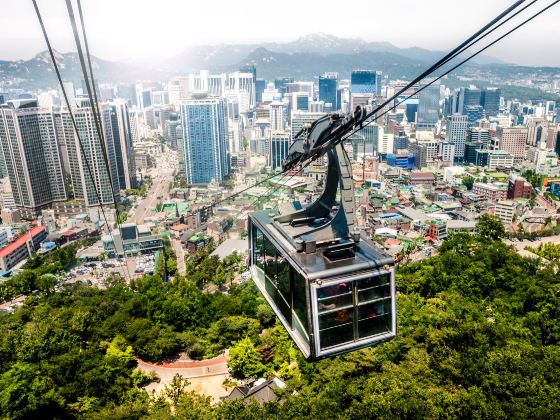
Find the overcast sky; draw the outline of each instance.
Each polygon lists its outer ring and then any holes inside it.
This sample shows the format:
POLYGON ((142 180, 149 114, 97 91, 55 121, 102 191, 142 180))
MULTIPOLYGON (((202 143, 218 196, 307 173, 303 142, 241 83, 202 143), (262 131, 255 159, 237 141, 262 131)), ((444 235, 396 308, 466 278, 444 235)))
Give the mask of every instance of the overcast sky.
MULTIPOLYGON (((281 42, 290 41, 307 34, 321 32, 341 37, 356 37, 371 41, 388 41, 400 47, 418 46, 430 49, 444 50, 455 46, 513 2, 509 0, 409 0, 374 1, 292 0, 213 0, 200 1, 178 0, 82 0, 91 51, 100 58, 116 60, 173 55, 192 45, 227 43, 281 42), (354 8, 360 4, 360 11, 354 8)), ((560 66, 560 4, 543 14, 499 44, 488 50, 486 54, 517 64, 560 66)), ((30 0, 0 0, 0 59, 28 59, 46 47, 30 0)), ((64 0, 38 0, 52 43, 57 50, 66 52, 72 49, 72 36, 64 0)), ((533 7, 547 4, 552 0, 539 0, 533 7)))

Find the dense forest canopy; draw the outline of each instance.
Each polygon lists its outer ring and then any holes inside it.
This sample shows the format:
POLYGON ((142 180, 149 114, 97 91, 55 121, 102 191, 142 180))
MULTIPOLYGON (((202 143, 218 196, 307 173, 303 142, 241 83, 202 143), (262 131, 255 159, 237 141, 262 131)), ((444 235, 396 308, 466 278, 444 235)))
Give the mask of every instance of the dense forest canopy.
POLYGON ((206 293, 205 286, 217 277, 226 282, 235 263, 224 264, 201 253, 190 263, 188 277, 164 284, 159 276, 145 276, 129 285, 116 279, 104 290, 78 285, 54 292, 48 288, 11 314, 0 314, 0 417, 5 418, 187 418, 191 419, 334 418, 355 419, 374 418, 555 418, 560 410, 560 280, 555 263, 523 258, 499 240, 499 228, 490 224, 480 237, 460 232, 445 242, 437 256, 399 267, 397 274, 398 306, 398 337, 383 345, 308 364, 297 351, 251 282, 232 287, 229 293, 206 293), (135 356, 147 360, 163 360, 185 349, 194 359, 219 354, 224 348, 231 348, 233 373, 239 377, 262 374, 281 376, 287 383, 279 401, 262 406, 235 401, 212 405, 208 398, 182 392, 186 382, 177 378, 162 397, 151 396, 141 388, 152 379, 135 369, 135 356))

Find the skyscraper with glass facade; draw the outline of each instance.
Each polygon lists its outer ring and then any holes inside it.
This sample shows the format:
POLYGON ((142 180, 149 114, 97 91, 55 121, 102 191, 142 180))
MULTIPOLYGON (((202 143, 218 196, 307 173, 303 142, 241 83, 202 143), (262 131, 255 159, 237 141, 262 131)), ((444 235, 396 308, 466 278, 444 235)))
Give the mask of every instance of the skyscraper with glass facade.
POLYGON ((180 108, 183 131, 186 176, 188 184, 206 184, 212 181, 222 182, 229 173, 229 157, 224 100, 220 98, 201 98, 197 99, 190 99, 182 102, 180 108))
POLYGON ((426 129, 433 128, 439 121, 440 83, 435 83, 422 90, 419 94, 417 116, 417 129, 426 129))
POLYGON ((325 109, 329 111, 335 111, 339 109, 337 98, 338 80, 338 73, 326 73, 319 77, 319 100, 324 102, 325 109))
POLYGON ((351 81, 350 90, 352 94, 370 94, 374 95, 377 94, 377 73, 373 70, 353 70, 351 73, 351 81))

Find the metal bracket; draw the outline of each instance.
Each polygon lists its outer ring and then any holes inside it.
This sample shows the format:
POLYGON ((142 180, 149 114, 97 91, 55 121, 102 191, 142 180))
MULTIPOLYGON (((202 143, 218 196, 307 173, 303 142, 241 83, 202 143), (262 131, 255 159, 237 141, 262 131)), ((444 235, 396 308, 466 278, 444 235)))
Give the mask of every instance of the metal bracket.
POLYGON ((351 162, 342 144, 341 142, 333 148, 327 150, 328 164, 326 184, 323 192, 317 200, 306 207, 295 212, 275 217, 273 223, 278 230, 293 244, 296 249, 309 253, 315 252, 316 248, 323 244, 346 244, 350 247, 356 243, 355 238, 360 236, 355 234, 355 201, 351 162), (339 191, 340 201, 335 200, 339 191))

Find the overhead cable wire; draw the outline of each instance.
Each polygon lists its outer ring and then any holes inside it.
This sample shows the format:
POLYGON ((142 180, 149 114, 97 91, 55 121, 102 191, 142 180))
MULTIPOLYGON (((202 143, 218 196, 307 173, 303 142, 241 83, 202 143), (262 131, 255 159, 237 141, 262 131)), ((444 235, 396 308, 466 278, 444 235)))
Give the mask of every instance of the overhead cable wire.
MULTIPOLYGON (((78 144, 88 173, 92 180, 94 179, 93 172, 84 148, 76 121, 61 75, 56 59, 54 55, 54 51, 51 44, 39 9, 36 0, 32 0, 33 4, 49 53, 63 96, 72 123, 73 129, 78 140, 78 144)), ((96 184, 93 183, 96 196, 101 205, 101 210, 106 225, 109 230, 109 235, 113 238, 109 223, 102 203, 100 194, 96 184)))
POLYGON ((407 100, 416 95, 462 65, 473 58, 480 54, 500 41, 504 38, 512 33, 552 7, 557 4, 560 0, 555 0, 550 4, 525 20, 516 26, 507 31, 507 32, 484 47, 480 49, 448 70, 433 80, 423 86, 416 91, 386 110, 375 118, 367 121, 362 127, 357 127, 344 138, 343 141, 370 124, 383 116, 407 100))
POLYGON ((525 1, 521 0, 516 2, 495 18, 458 46, 448 53, 437 62, 412 81, 408 83, 396 93, 362 117, 358 120, 351 120, 335 132, 327 136, 322 145, 318 150, 314 152, 314 156, 320 156, 328 147, 332 146, 330 141, 339 138, 346 138, 346 134, 351 131, 354 132, 359 131, 355 128, 369 125, 371 122, 370 118, 387 105, 396 99, 404 92, 413 87, 420 81, 429 76, 434 72, 493 32, 514 17, 525 10, 538 0, 534 0, 508 17, 503 22, 495 25, 525 1), (366 120, 370 121, 366 124, 366 120))
MULTIPOLYGON (((109 180, 113 202, 115 209, 115 221, 120 231, 121 227, 119 206, 114 184, 115 176, 117 177, 116 181, 120 189, 120 183, 118 179, 118 174, 112 174, 109 162, 107 145, 103 129, 102 118, 100 110, 95 81, 87 37, 80 0, 77 1, 84 45, 86 52, 88 66, 86 69, 86 64, 71 0, 66 0, 66 5, 72 28, 82 71, 90 104, 95 122, 96 129, 101 146, 103 159, 109 180)), ((130 279, 131 277, 125 260, 125 265, 130 279)), ((123 247, 124 256, 126 257, 126 251, 123 247)))
MULTIPOLYGON (((96 130, 102 149, 102 155, 109 179, 113 201, 118 219, 118 203, 113 183, 113 174, 111 173, 104 133, 101 120, 101 117, 98 112, 98 106, 92 92, 92 87, 89 82, 93 80, 93 75, 89 76, 78 31, 75 17, 71 0, 66 0, 66 5, 72 28, 81 67, 82 73, 86 86, 88 96, 94 119, 96 130)), ((85 34, 85 27, 84 29, 84 36, 85 34)))

